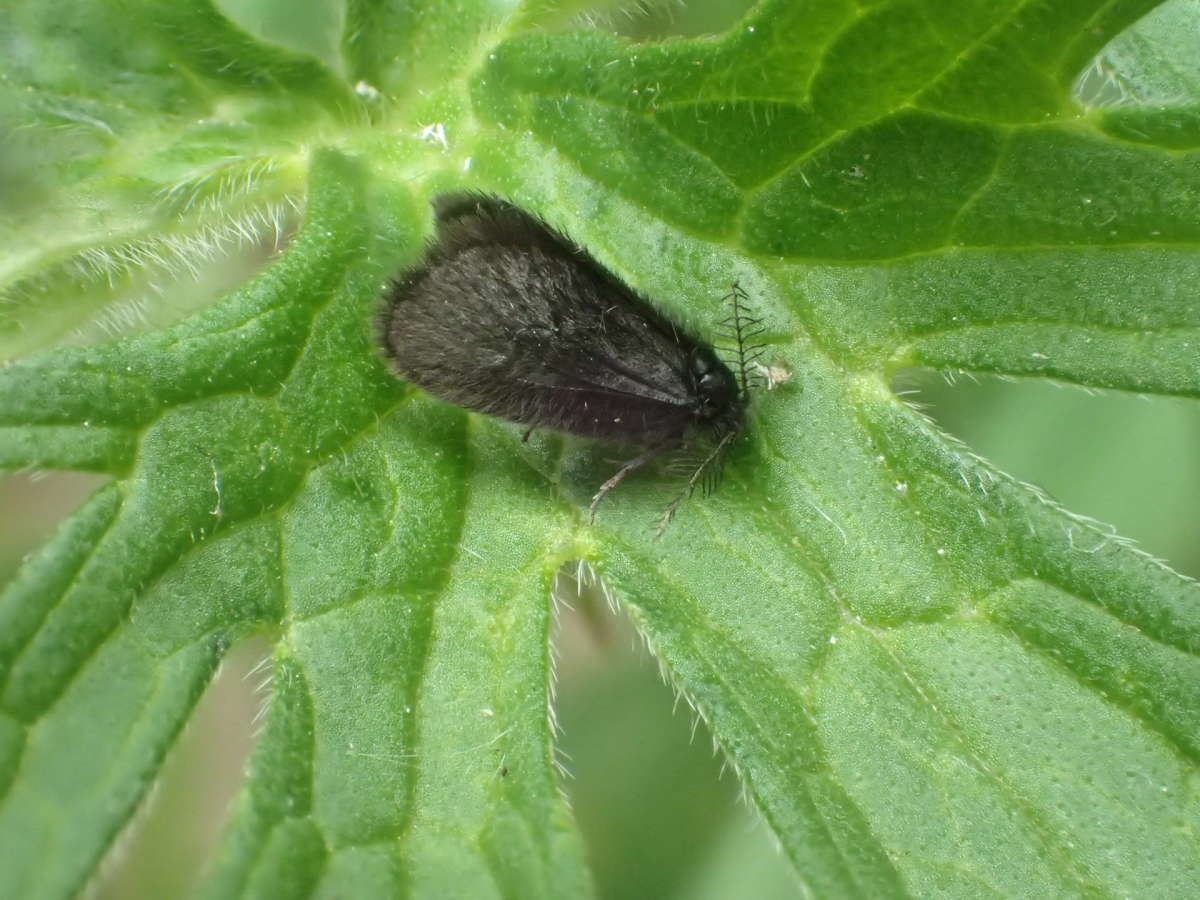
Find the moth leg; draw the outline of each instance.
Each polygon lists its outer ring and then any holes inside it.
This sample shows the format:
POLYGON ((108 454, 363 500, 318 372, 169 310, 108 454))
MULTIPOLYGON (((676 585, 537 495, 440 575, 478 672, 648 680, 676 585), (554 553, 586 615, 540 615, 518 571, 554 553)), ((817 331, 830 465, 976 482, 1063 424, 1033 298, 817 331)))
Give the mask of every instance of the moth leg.
POLYGON ((530 426, 524 433, 522 437, 522 442, 527 443, 534 430, 536 426, 530 426))
POLYGON ((672 447, 672 444, 665 444, 653 448, 626 463, 615 475, 603 483, 592 499, 589 509, 589 523, 594 522, 596 509, 605 496, 621 483, 627 475, 661 455, 672 447))

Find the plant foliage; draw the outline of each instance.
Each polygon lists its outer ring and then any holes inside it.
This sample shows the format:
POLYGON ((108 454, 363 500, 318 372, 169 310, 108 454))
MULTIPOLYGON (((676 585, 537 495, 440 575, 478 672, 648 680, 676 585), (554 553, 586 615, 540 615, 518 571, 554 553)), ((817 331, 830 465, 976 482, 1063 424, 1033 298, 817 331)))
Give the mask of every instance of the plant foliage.
POLYGON ((0 467, 87 470, 112 477, 19 572, 0 599, 0 871, 13 897, 67 897, 82 887, 135 809, 230 645, 254 632, 274 641, 273 703, 208 889, 213 896, 579 897, 591 890, 580 843, 557 787, 549 709, 550 581, 567 560, 586 559, 626 605, 678 686, 705 718, 805 885, 819 896, 1198 896, 1197 783, 1200 754, 1200 593, 1195 584, 956 445, 890 390, 904 367, 1045 377, 1085 386, 1200 397, 1200 7, 1195 2, 766 0, 718 35, 639 42, 573 21, 551 2, 353 0, 317 9, 340 29, 320 41, 271 43, 205 0, 9 0, 0 11, 0 353, 19 360, 0 370, 0 467), (599 450, 552 434, 522 444, 519 430, 438 403, 394 380, 373 350, 372 315, 384 279, 420 255, 434 193, 462 188, 498 192, 547 217, 655 301, 710 333, 732 280, 751 292, 792 383, 760 397, 719 492, 687 506, 660 542, 649 535, 672 480, 648 475, 620 491, 589 527, 586 498, 608 469, 599 450), (215 275, 278 245, 280 256, 234 289, 215 275))

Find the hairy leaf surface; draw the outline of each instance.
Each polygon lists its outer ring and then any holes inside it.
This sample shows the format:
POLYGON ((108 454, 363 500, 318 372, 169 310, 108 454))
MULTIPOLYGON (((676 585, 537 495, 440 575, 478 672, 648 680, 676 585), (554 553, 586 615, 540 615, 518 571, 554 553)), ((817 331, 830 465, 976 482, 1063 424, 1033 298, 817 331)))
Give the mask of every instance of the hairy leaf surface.
POLYGON ((1193 896, 1200 892, 1196 788, 1200 749, 1200 588, 1098 524, 1067 511, 950 439, 890 389, 907 367, 1048 378, 1088 387, 1200 398, 1200 7, 1194 2, 764 2, 720 35, 641 42, 590 27, 555 4, 347 2, 339 40, 269 41, 211 0, 91 0, 54 6, 19 0, 0 12, 0 236, 0 371, 0 467, 87 470, 112 478, 24 565, 0 598, 0 869, 15 896, 68 897, 84 886, 139 804, 230 645, 254 632, 274 642, 272 705, 207 888, 210 896, 584 897, 591 889, 582 846, 557 783, 551 720, 551 582, 563 563, 585 559, 605 580, 711 730, 808 890, 819 896, 1193 896), (384 281, 419 257, 439 191, 494 191, 543 216, 665 309, 712 335, 730 283, 740 282, 765 320, 768 360, 791 368, 791 382, 759 397, 718 492, 689 502, 659 542, 651 526, 679 483, 663 472, 631 478, 588 525, 587 499, 611 470, 612 449, 509 426, 449 407, 393 379, 374 348, 373 317, 384 281))

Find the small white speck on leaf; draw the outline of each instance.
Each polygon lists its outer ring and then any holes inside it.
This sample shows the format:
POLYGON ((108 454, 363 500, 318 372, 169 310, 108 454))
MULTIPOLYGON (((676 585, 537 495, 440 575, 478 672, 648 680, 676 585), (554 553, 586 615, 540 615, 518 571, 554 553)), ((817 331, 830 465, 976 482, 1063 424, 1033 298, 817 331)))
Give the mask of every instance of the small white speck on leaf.
POLYGON ((418 139, 440 146, 445 153, 449 148, 445 127, 443 123, 435 123, 430 125, 420 126, 420 130, 417 134, 418 139))
POLYGON ((364 80, 360 80, 355 85, 354 90, 357 95, 372 102, 377 102, 382 99, 382 93, 376 88, 364 80))

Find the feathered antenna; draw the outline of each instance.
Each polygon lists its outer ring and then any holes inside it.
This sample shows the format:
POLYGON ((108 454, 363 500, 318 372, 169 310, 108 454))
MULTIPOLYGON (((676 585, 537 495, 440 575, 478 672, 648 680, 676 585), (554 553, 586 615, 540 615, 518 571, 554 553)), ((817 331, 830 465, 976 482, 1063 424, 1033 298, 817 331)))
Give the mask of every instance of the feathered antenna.
POLYGON ((762 376, 756 364, 765 351, 765 345, 751 342, 766 332, 763 320, 752 315, 748 302, 748 296, 736 280, 732 285, 730 293, 722 299, 732 307, 732 314, 719 324, 718 333, 732 345, 724 349, 731 354, 742 394, 747 394, 753 386, 762 386, 762 376))
POLYGON ((655 539, 661 537, 677 512, 679 507, 692 493, 698 484, 704 485, 706 493, 716 483, 711 479, 720 479, 720 467, 719 461, 726 448, 738 435, 738 431, 728 431, 722 437, 710 454, 700 463, 685 486, 670 503, 661 517, 655 533, 655 539))

